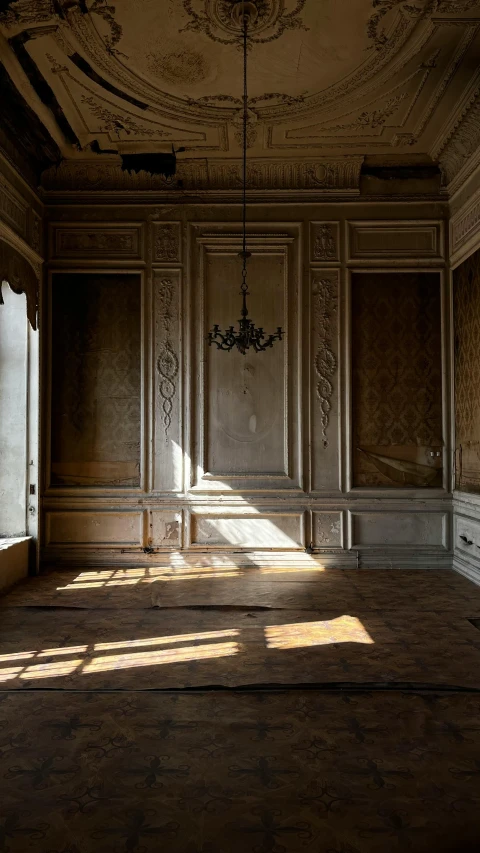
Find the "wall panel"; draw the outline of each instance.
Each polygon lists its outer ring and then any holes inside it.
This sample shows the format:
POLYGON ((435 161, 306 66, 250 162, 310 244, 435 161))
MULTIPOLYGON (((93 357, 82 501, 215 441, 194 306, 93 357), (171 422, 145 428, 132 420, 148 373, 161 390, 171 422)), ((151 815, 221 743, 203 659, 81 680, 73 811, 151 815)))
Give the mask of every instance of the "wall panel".
POLYGON ((261 512, 255 513, 247 510, 229 513, 224 511, 220 514, 193 512, 191 519, 191 545, 196 546, 219 547, 229 549, 239 547, 259 549, 265 548, 269 549, 273 548, 281 551, 305 547, 304 518, 303 514, 278 512, 270 513, 261 512))
POLYGON ((250 317, 269 334, 282 325, 286 338, 261 354, 250 351, 244 355, 235 349, 227 354, 206 343, 208 331, 217 323, 223 330, 240 316, 241 259, 237 256, 242 244, 236 234, 225 235, 219 225, 217 232, 197 236, 198 284, 195 317, 194 377, 197 381, 193 397, 195 432, 194 488, 210 490, 258 491, 275 489, 300 488, 301 474, 298 440, 301 423, 300 362, 298 328, 298 307, 299 283, 295 266, 298 246, 293 243, 297 235, 272 232, 253 236, 250 240, 249 282, 251 294, 248 298, 250 317))
POLYGON ((152 372, 153 380, 153 490, 163 492, 181 492, 183 488, 184 466, 182 431, 182 336, 181 317, 182 295, 182 278, 180 270, 154 269, 153 274, 153 346, 154 360, 152 372))
MULTIPOLYGON (((137 197, 114 206, 55 204, 50 257, 54 294, 46 350, 52 354, 53 408, 46 413, 47 433, 52 426, 52 481, 44 496, 47 542, 43 558, 67 564, 210 565, 314 567, 446 567, 449 563, 450 498, 441 481, 442 458, 427 456, 431 449, 447 457, 450 438, 441 396, 449 381, 447 357, 448 318, 445 314, 442 341, 440 283, 444 254, 444 234, 437 207, 356 202, 354 218, 351 204, 291 200, 285 205, 263 201, 248 211, 250 318, 268 334, 281 324, 286 338, 264 353, 221 352, 208 345, 207 333, 214 323, 225 329, 240 318, 241 248, 240 207, 213 199, 170 201, 137 197), (418 472, 415 482, 397 482, 404 470, 418 472), (366 461, 356 448, 390 460, 366 461), (396 480, 385 474, 387 461, 396 463, 396 480), (104 281, 117 283, 107 300, 104 281), (434 476, 424 486, 418 468, 434 476), (103 250, 105 234, 117 237, 103 250)), ((450 293, 446 286, 442 306, 445 313, 450 293)))
POLYGON ((443 434, 442 417, 442 365, 440 279, 435 273, 379 273, 353 274, 351 308, 352 318, 353 480, 354 486, 425 487, 442 487, 443 434))
POLYGON ((351 512, 352 548, 371 547, 434 547, 447 547, 447 522, 445 513, 439 512, 409 512, 405 511, 393 513, 377 511, 373 512, 351 512))
POLYGON ((455 410, 456 432, 456 489, 480 493, 480 250, 471 256, 454 271, 453 278, 455 345, 455 410))
POLYGON ((52 511, 46 513, 46 521, 45 542, 46 546, 72 546, 91 547, 136 546, 140 547, 143 543, 143 513, 138 511, 129 512, 85 511, 70 512, 52 511))
POLYGON ((110 275, 62 273, 52 276, 52 351, 51 482, 53 486, 102 487, 140 487, 141 403, 142 392, 141 381, 141 284, 139 276, 119 274, 110 275))

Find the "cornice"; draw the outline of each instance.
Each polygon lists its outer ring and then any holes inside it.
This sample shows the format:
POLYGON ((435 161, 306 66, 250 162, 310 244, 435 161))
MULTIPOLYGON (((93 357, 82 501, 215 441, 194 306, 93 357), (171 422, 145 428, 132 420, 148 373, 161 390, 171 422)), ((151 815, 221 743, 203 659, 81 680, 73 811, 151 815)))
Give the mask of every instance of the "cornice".
MULTIPOLYGON (((116 158, 102 161, 90 160, 75 160, 65 161, 57 168, 50 169, 43 173, 42 184, 44 192, 69 192, 82 193, 91 192, 162 191, 175 195, 195 192, 216 191, 240 192, 242 188, 242 167, 239 159, 211 160, 202 159, 178 161, 174 184, 160 176, 153 176, 143 171, 134 175, 122 170, 116 158)), ((247 183, 249 191, 310 191, 333 193, 359 193, 361 168, 364 156, 346 156, 337 158, 293 158, 278 160, 263 158, 252 158, 247 165, 247 183)))

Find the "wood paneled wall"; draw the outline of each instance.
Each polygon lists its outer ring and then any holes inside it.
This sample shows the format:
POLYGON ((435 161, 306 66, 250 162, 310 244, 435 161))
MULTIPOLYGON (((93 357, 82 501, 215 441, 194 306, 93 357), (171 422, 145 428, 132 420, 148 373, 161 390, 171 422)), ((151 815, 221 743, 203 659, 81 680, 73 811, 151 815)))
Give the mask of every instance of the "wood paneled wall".
MULTIPOLYGON (((45 413, 47 462, 44 489, 44 557, 66 563, 148 563, 171 559, 171 552, 181 550, 187 562, 216 558, 250 566, 285 559, 293 565, 447 566, 450 560, 450 413, 448 340, 443 333, 450 323, 448 285, 445 281, 444 212, 427 204, 358 204, 260 204, 248 210, 250 315, 267 333, 283 325, 286 338, 264 354, 225 353, 208 346, 207 333, 214 323, 227 327, 239 318, 241 226, 238 205, 192 204, 70 207, 62 204, 50 208, 50 286, 45 301, 51 319, 45 329, 45 380, 50 390, 45 413), (421 454, 435 451, 436 481, 414 480, 411 472, 426 461, 414 452, 403 481, 383 473, 371 484, 356 475, 355 454, 358 395, 355 391, 356 348, 351 341, 365 340, 366 327, 351 291, 358 277, 373 276, 381 292, 396 291, 402 305, 401 281, 430 291, 426 311, 432 343, 425 361, 426 383, 433 393, 431 429, 424 434, 421 454), (70 434, 78 416, 68 371, 85 377, 85 360, 96 377, 83 384, 97 395, 95 418, 90 410, 76 441, 70 434), (111 400, 121 398, 124 379, 131 407, 139 386, 138 422, 124 435, 125 413, 111 400), (64 332, 61 307, 67 292, 77 338, 64 332), (110 387, 108 371, 124 359, 127 363, 110 387), (112 290, 119 292, 113 308, 101 307, 112 290), (82 459, 71 458, 83 441, 82 459), (80 473, 68 465, 89 463, 80 473), (129 468, 128 464, 138 464, 138 480, 129 468), (101 356, 102 341, 112 339, 101 356), (311 544, 315 555, 301 553, 311 544), (108 419, 100 406, 110 407, 108 419)), ((425 345, 421 323, 411 324, 408 310, 396 319, 405 327, 406 347, 425 345)))

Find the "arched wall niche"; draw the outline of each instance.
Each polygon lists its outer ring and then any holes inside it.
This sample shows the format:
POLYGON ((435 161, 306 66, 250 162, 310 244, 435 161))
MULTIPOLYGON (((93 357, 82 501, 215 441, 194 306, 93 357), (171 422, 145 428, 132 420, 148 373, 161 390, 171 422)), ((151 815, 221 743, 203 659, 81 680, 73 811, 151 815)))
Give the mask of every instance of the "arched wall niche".
POLYGON ((27 316, 33 330, 37 330, 37 324, 39 293, 39 283, 40 271, 35 269, 31 261, 21 254, 18 248, 11 244, 4 235, 0 233, 0 305, 3 305, 2 284, 5 280, 15 294, 25 293, 27 304, 27 316))

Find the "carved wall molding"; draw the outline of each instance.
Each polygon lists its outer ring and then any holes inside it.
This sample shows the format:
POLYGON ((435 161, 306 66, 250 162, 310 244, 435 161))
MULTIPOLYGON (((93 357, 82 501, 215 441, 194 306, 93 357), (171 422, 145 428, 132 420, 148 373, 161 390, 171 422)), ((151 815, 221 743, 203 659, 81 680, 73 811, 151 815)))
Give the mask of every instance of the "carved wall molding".
POLYGON ((450 220, 450 253, 451 261, 457 263, 479 248, 480 248, 480 190, 478 189, 468 201, 450 220))
POLYGON ((31 209, 30 214, 29 237, 29 241, 33 249, 38 253, 42 253, 43 231, 43 225, 41 217, 36 212, 31 209))
POLYGON ((173 401, 177 390, 176 386, 179 370, 179 358, 173 347, 171 339, 171 326, 174 316, 172 304, 178 300, 178 292, 176 294, 177 282, 168 277, 160 278, 158 274, 154 277, 155 301, 158 308, 157 321, 161 326, 161 333, 162 337, 159 353, 157 357, 156 366, 159 379, 158 390, 162 399, 162 406, 163 422, 166 438, 172 422, 173 401))
POLYGON ((96 224, 78 224, 74 226, 62 226, 51 222, 50 229, 51 259, 68 258, 102 258, 141 259, 143 254, 140 224, 120 226, 96 224))
MULTIPOLYGON (((119 161, 97 162, 93 160, 75 161, 65 161, 56 169, 47 170, 41 178, 44 191, 72 191, 79 192, 145 190, 167 190, 171 193, 173 189, 190 190, 242 190, 242 167, 238 159, 228 160, 183 160, 178 162, 175 182, 143 172, 136 174, 130 174, 121 170, 119 161)), ((342 158, 292 158, 279 161, 261 158, 250 160, 247 170, 247 181, 249 189, 267 190, 316 189, 328 191, 337 190, 359 191, 361 166, 364 156, 346 156, 342 158)))
POLYGON ((9 182, 0 174, 0 218, 3 218, 23 238, 27 238, 27 216, 28 206, 27 202, 23 199, 14 191, 9 182))
POLYGON ((389 263, 393 260, 398 264, 411 264, 413 259, 418 263, 443 262, 445 256, 444 223, 438 220, 386 220, 348 221, 347 261, 352 262, 370 264, 377 262, 389 263))
POLYGON ((466 180, 478 164, 478 158, 480 138, 480 90, 477 89, 463 112, 451 130, 448 139, 436 153, 441 166, 445 183, 450 186, 456 177, 461 175, 462 180, 466 180))
POLYGON ((180 223, 156 223, 155 221, 152 225, 153 231, 153 261, 156 263, 180 263, 181 257, 181 227, 180 223))
POLYGON ((321 414, 322 442, 325 450, 329 443, 327 435, 332 405, 332 398, 334 391, 332 380, 337 370, 337 359, 332 348, 332 323, 338 307, 337 278, 336 273, 333 277, 322 274, 314 275, 312 283, 312 292, 314 324, 317 342, 314 366, 318 381, 316 387, 317 397, 320 403, 321 414))
POLYGON ((0 233, 0 305, 4 304, 1 292, 2 282, 6 281, 12 290, 17 294, 25 293, 27 302, 27 317, 33 329, 37 330, 37 320, 39 293, 39 281, 40 269, 35 270, 31 263, 15 248, 4 240, 0 233))
POLYGON ((339 260, 339 246, 338 223, 332 222, 311 222, 311 259, 312 263, 324 262, 334 262, 339 260))

